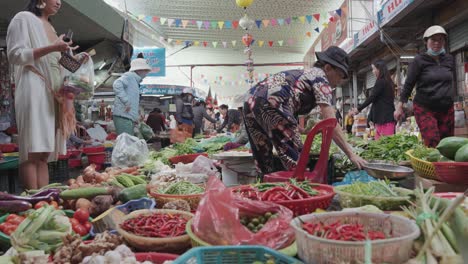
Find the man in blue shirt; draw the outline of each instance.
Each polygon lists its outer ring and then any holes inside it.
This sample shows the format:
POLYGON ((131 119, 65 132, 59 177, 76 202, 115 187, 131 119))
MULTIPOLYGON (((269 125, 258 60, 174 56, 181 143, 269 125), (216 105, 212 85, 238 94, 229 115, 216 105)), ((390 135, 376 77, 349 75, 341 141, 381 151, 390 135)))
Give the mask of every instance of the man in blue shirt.
POLYGON ((126 133, 133 136, 134 134, 134 124, 138 121, 139 115, 139 99, 140 95, 139 86, 144 77, 151 71, 151 67, 147 63, 145 59, 141 58, 137 58, 131 62, 131 67, 129 71, 125 73, 113 83, 113 88, 115 95, 113 119, 117 134, 126 133))

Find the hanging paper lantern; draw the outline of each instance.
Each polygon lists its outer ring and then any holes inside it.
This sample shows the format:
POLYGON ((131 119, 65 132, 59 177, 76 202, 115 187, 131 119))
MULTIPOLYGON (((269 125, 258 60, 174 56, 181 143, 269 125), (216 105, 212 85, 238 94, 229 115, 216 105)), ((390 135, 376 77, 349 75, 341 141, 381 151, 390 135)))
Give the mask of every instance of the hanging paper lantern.
POLYGON ((252 29, 255 24, 255 22, 246 15, 248 14, 245 14, 239 21, 239 26, 245 30, 249 30, 252 29))
POLYGON ((240 7, 242 8, 246 8, 252 4, 254 0, 236 0, 236 4, 240 7))
POLYGON ((250 46, 253 40, 253 39, 252 35, 251 35, 247 33, 248 34, 246 34, 242 37, 242 41, 245 46, 248 47, 250 46))

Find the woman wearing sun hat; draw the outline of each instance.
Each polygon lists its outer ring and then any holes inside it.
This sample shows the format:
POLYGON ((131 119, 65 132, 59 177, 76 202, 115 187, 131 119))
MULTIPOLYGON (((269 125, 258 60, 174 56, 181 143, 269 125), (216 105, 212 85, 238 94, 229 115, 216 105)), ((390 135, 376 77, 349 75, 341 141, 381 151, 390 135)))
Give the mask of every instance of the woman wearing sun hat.
MULTIPOLYGON (((332 88, 340 85, 348 76, 348 57, 346 52, 333 45, 323 52, 316 52, 317 61, 312 69, 302 70, 291 70, 277 73, 260 82, 250 89, 248 99, 244 106, 244 120, 249 139, 258 170, 264 175, 275 171, 275 167, 272 151, 275 147, 285 171, 295 167, 303 146, 301 140, 296 116, 306 114, 319 105, 323 119, 335 118, 335 112, 331 104, 332 96, 332 88)), ((347 143, 339 125, 336 126, 333 137, 335 141, 357 167, 361 168, 366 162, 361 158, 352 152, 351 148, 347 143)))
POLYGON ((413 90, 414 86, 417 85, 416 91, 416 95, 413 102, 414 115, 422 137, 426 146, 435 148, 441 139, 447 137, 454 135, 454 114, 453 101, 454 89, 453 85, 455 65, 454 59, 451 55, 446 53, 445 47, 447 34, 443 27, 435 25, 428 28, 424 33, 423 38, 427 49, 424 53, 417 55, 409 67, 407 77, 400 97, 400 101, 397 106, 394 115, 395 119, 399 120, 403 114, 403 104, 406 103, 413 90))
POLYGON ((132 61, 130 70, 124 74, 113 83, 113 88, 115 95, 113 117, 114 124, 118 135, 125 133, 134 136, 134 123, 138 121, 139 115, 139 103, 140 93, 139 86, 144 77, 151 71, 151 67, 147 63, 145 59, 141 58, 137 58, 132 61))

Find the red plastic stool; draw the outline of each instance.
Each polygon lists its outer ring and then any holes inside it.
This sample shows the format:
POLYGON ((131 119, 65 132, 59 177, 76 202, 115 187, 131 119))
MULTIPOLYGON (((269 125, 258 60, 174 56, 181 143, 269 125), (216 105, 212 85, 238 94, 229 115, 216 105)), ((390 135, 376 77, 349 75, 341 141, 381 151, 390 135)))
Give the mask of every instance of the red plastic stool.
POLYGON ((338 121, 334 118, 330 118, 317 123, 308 134, 305 141, 297 166, 294 171, 280 171, 264 175, 263 182, 283 182, 287 181, 291 178, 295 178, 300 181, 306 179, 312 182, 321 183, 326 183, 327 173, 327 165, 329 157, 329 151, 333 135, 333 131, 338 121), (319 158, 312 172, 306 172, 306 167, 309 159, 309 155, 312 144, 316 134, 320 132, 322 133, 322 140, 320 154, 319 158))

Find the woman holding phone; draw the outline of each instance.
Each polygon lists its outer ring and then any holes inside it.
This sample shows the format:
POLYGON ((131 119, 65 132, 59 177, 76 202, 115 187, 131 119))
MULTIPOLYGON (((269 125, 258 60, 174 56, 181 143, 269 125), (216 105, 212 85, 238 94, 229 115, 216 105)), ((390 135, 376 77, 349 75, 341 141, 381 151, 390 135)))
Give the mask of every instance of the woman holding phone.
POLYGON ((71 48, 72 41, 65 42, 64 35, 57 36, 54 28, 50 22, 50 18, 58 12, 61 6, 61 0, 30 0, 25 11, 16 14, 9 25, 7 35, 7 52, 9 61, 15 66, 14 72, 16 85, 15 102, 16 118, 19 136, 18 140, 20 159, 20 177, 25 189, 36 189, 48 184, 49 178, 47 161, 57 160, 58 155, 66 152, 66 140, 57 129, 58 125, 56 116, 59 112, 53 94, 62 86, 61 69, 58 62, 62 53, 78 47, 71 48))

